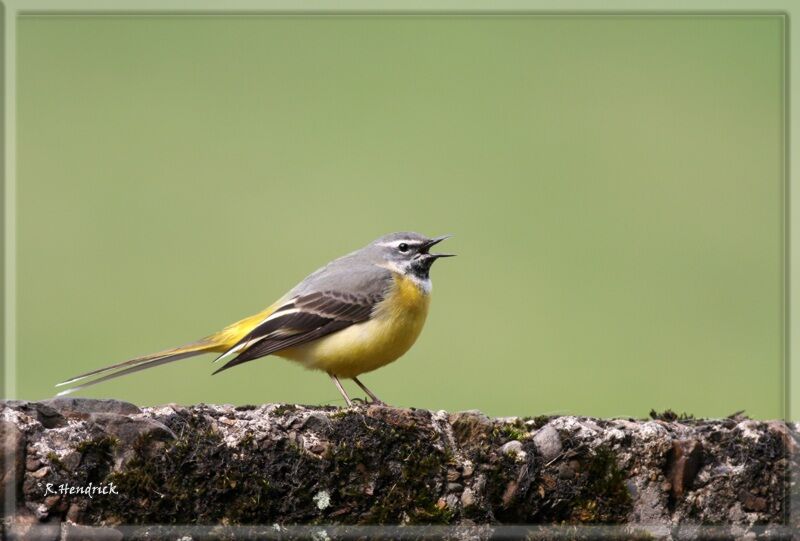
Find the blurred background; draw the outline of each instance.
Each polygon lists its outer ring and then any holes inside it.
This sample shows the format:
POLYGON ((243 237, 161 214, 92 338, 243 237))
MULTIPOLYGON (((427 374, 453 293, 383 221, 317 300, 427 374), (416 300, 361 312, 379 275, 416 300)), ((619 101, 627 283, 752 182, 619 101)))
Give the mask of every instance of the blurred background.
MULTIPOLYGON (((434 297, 427 325, 417 345, 400 360, 362 379, 389 404, 448 410, 479 409, 491 415, 577 414, 645 417, 652 408, 716 417, 742 410, 757 418, 775 418, 783 414, 783 230, 783 21, 780 17, 334 16, 22 16, 17 29, 18 162, 18 396, 29 400, 51 397, 56 383, 84 371, 196 339, 263 308, 314 269, 391 231, 414 230, 430 235, 455 234, 445 248, 460 255, 433 267, 434 297)), ((120 398, 142 405, 207 402, 244 403, 282 402, 343 405, 328 377, 270 356, 213 377, 209 355, 146 371, 85 390, 80 396, 120 398)))

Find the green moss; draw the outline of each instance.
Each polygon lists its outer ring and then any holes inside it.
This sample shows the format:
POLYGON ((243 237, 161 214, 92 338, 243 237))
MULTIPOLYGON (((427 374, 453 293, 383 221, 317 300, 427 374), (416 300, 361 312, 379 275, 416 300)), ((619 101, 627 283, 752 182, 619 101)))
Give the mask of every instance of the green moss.
POLYGON ((353 412, 349 412, 335 420, 333 447, 331 453, 331 475, 338 503, 349 511, 344 521, 366 524, 397 524, 405 519, 414 524, 446 524, 452 520, 452 512, 438 505, 443 488, 437 484, 445 475, 448 461, 453 457, 435 446, 438 436, 434 432, 421 429, 423 425, 413 423, 413 417, 392 418, 388 413, 386 418, 376 418, 353 412))
POLYGON ((585 474, 586 482, 579 494, 575 499, 572 509, 572 520, 583 523, 620 523, 625 521, 630 511, 632 503, 625 481, 624 473, 618 468, 615 455, 612 451, 604 447, 599 447, 585 464, 586 470, 585 474))
POLYGON ((97 522, 148 523, 171 524, 182 523, 270 524, 278 520, 285 523, 313 524, 318 523, 395 524, 405 521, 423 524, 449 523, 453 517, 449 509, 439 503, 444 490, 441 484, 452 456, 441 450, 440 435, 423 422, 423 413, 388 411, 369 414, 351 411, 331 416, 327 458, 321 460, 290 439, 255 441, 253 434, 247 434, 234 446, 228 445, 203 416, 187 413, 178 414, 167 423, 179 437, 167 443, 138 440, 133 444, 133 456, 122 469, 107 476, 105 482, 114 482, 119 488, 120 498, 93 499, 87 511, 89 519, 97 522), (330 494, 330 505, 320 510, 313 499, 322 489, 330 494))
POLYGON ((63 463, 60 458, 56 453, 51 451, 47 453, 46 457, 52 465, 53 465, 59 468, 63 468, 63 463))
MULTIPOLYGON (((487 515, 485 510, 478 507, 471 509, 465 509, 465 517, 481 522, 490 522, 499 521, 503 523, 515 524, 531 522, 526 514, 538 506, 529 499, 533 495, 529 489, 529 481, 535 477, 535 464, 529 461, 526 467, 530 469, 528 475, 521 479, 522 484, 517 482, 521 467, 514 457, 503 455, 494 457, 488 456, 479 461, 483 464, 492 466, 483 470, 486 477, 485 493, 491 512, 487 515), (508 493, 509 487, 515 487, 512 493, 508 493)), ((534 458, 531 453, 529 459, 534 458)))
POLYGON ((541 416, 530 417, 526 417, 522 419, 523 424, 528 422, 532 422, 531 429, 538 429, 548 424, 553 417, 545 415, 539 415, 541 416))
POLYGON ((255 443, 255 439, 252 431, 248 431, 241 439, 239 443, 239 448, 249 448, 255 443))
MULTIPOLYGON (((278 514, 282 499, 274 496, 269 477, 271 472, 263 450, 258 450, 251 435, 245 437, 238 447, 228 447, 218 434, 201 417, 189 417, 182 425, 181 435, 153 456, 148 455, 153 446, 144 438, 140 438, 133 444, 134 456, 121 471, 110 473, 105 482, 114 482, 119 488, 119 498, 93 499, 87 512, 96 520, 116 520, 126 523, 158 523, 167 524, 196 522, 217 523, 260 522, 278 514)), ((294 457, 292 450, 281 449, 280 456, 294 457)))
MULTIPOLYGON (((74 449, 79 455, 80 461, 71 474, 83 483, 100 482, 106 477, 111 469, 114 459, 114 451, 120 442, 115 438, 107 435, 100 437, 83 441, 76 445, 74 449)), ((59 465, 63 467, 63 461, 59 461, 59 465)))
POLYGON ((112 453, 114 448, 119 444, 118 440, 111 436, 105 436, 90 440, 86 440, 76 445, 75 450, 84 455, 91 453, 96 453, 108 455, 112 453))
POLYGON ((236 406, 234 409, 237 411, 247 411, 254 410, 258 408, 258 406, 249 404, 245 404, 245 405, 236 406))
POLYGON ((275 416, 280 416, 284 415, 289 412, 293 412, 297 410, 297 406, 293 404, 282 404, 270 412, 270 415, 275 416))
POLYGON ((696 420, 695 419, 694 415, 685 413, 678 414, 673 411, 674 410, 668 409, 661 412, 656 412, 653 408, 649 413, 650 418, 654 420, 661 420, 667 422, 676 422, 674 421, 683 422, 696 420))
POLYGON ((332 413, 328 416, 332 420, 337 420, 342 419, 347 417, 347 416, 352 414, 352 412, 345 409, 340 409, 332 413))
POLYGON ((423 508, 415 508, 410 515, 412 523, 421 524, 433 524, 444 525, 449 524, 452 522, 454 515, 452 511, 446 506, 439 507, 438 505, 429 505, 423 508))
POLYGON ((503 424, 493 430, 495 430, 494 436, 506 441, 516 440, 520 441, 528 436, 528 432, 524 426, 521 426, 521 423, 514 424, 503 424))

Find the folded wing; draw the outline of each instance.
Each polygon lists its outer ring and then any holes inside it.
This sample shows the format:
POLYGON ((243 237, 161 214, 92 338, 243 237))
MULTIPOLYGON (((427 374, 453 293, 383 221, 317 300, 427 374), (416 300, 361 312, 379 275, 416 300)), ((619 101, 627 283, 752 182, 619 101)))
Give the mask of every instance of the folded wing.
POLYGON ((217 359, 221 360, 236 355, 218 370, 215 374, 239 364, 317 339, 369 319, 375 306, 382 300, 383 294, 355 294, 326 290, 295 297, 279 308, 232 347, 217 359))

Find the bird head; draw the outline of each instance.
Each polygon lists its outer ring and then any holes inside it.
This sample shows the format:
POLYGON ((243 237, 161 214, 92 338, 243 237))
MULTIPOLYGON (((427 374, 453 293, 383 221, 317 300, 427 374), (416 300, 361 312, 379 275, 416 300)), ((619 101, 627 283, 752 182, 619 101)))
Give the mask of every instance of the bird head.
POLYGON ((439 258, 454 256, 456 254, 431 253, 430 249, 437 244, 451 236, 448 235, 430 238, 418 233, 410 232, 397 232, 382 237, 374 241, 371 246, 377 253, 380 264, 402 274, 411 276, 423 280, 428 280, 431 266, 439 258))

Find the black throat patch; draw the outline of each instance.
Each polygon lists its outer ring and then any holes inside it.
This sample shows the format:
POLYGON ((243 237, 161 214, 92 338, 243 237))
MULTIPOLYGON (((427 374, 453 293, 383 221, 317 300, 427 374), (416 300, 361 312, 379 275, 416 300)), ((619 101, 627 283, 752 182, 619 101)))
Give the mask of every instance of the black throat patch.
POLYGON ((422 280, 426 280, 429 279, 429 272, 433 262, 436 259, 430 258, 423 258, 421 259, 416 259, 411 262, 409 266, 410 272, 416 277, 422 280))

